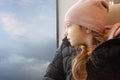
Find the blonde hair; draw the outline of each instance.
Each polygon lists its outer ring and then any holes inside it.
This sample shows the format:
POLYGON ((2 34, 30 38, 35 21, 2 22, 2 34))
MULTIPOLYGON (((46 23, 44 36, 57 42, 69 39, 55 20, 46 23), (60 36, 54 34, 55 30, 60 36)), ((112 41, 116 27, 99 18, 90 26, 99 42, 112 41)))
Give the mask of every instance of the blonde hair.
MULTIPOLYGON (((87 46, 85 45, 81 45, 85 47, 81 47, 81 50, 80 54, 79 54, 73 59, 72 66, 72 73, 75 80, 86 80, 87 76, 86 65, 86 63, 90 55, 89 53, 88 55, 87 46)), ((105 38, 101 37, 103 36, 95 32, 92 32, 93 38, 95 42, 96 46, 97 45, 105 40, 103 39, 105 38)))

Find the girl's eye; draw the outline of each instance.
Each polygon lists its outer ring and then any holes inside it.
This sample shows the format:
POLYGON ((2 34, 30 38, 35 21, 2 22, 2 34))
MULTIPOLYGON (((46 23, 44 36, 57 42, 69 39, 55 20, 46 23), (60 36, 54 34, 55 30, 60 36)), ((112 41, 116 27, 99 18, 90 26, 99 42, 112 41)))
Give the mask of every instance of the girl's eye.
POLYGON ((65 25, 68 27, 70 27, 72 25, 69 23, 65 25))

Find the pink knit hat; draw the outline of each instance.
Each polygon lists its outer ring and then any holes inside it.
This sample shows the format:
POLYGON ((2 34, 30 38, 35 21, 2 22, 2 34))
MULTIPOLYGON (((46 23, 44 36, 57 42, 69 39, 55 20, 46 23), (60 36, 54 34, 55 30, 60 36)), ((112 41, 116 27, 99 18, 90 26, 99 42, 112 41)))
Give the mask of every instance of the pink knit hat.
POLYGON ((67 12, 65 15, 65 22, 69 22, 83 26, 89 29, 99 33, 102 34, 103 34, 105 27, 104 27, 106 23, 108 16, 108 7, 107 3, 103 0, 82 0, 80 1, 79 1, 72 6, 67 12))

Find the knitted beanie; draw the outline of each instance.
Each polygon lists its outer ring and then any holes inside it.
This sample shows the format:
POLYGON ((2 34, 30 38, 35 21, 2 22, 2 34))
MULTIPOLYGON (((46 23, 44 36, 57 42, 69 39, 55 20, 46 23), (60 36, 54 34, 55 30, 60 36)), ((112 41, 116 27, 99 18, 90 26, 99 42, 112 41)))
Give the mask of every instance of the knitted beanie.
POLYGON ((93 31, 97 32, 101 34, 103 34, 105 27, 106 22, 108 17, 108 13, 109 9, 108 8, 108 4, 103 0, 82 0, 80 1, 79 1, 72 6, 66 13, 65 16, 65 20, 63 21, 68 22, 69 22, 79 25, 83 26, 93 31))

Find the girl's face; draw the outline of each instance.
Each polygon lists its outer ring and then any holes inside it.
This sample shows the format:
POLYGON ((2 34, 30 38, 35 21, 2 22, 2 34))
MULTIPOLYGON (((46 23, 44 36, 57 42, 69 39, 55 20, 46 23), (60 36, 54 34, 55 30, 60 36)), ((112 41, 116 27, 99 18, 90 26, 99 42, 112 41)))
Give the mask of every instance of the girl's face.
POLYGON ((67 23, 67 25, 65 29, 65 32, 67 36, 67 38, 71 44, 73 46, 77 46, 81 44, 84 44, 85 42, 85 38, 87 34, 86 33, 86 29, 85 28, 81 28, 80 26, 75 24, 67 23))

